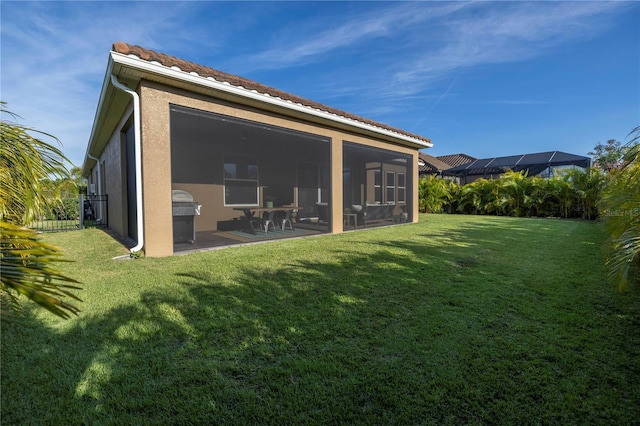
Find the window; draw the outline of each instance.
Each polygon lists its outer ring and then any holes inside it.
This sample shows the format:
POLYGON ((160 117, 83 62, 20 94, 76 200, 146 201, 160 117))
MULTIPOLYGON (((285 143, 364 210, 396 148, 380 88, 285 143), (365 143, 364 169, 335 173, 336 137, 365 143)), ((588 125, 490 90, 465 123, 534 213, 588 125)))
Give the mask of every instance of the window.
POLYGON ((397 176, 397 202, 400 203, 405 203, 406 201, 406 175, 403 173, 398 173, 397 176))
POLYGON ((234 155, 226 155, 224 162, 224 202, 225 206, 242 205, 258 205, 259 190, 258 181, 258 171, 257 158, 234 155))
POLYGON ((374 175, 374 201, 377 202, 382 202, 382 174, 380 170, 375 170, 373 171, 374 175))
POLYGON ((395 172, 386 172, 386 202, 390 203, 394 203, 395 201, 395 172))

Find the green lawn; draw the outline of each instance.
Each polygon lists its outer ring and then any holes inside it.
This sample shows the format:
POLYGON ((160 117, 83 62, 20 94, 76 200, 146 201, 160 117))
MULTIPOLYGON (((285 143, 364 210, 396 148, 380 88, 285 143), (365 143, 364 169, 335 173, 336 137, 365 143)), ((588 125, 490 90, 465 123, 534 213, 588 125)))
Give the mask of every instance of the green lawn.
POLYGON ((60 246, 74 263, 62 265, 67 273, 83 282, 81 316, 64 322, 35 307, 22 322, 2 325, 1 414, 3 424, 382 424, 637 424, 640 418, 640 294, 620 294, 604 280, 601 258, 603 235, 598 224, 579 221, 450 215, 421 215, 421 223, 229 249, 162 259, 111 260, 126 251, 101 231, 92 229, 47 235, 46 240, 60 246))

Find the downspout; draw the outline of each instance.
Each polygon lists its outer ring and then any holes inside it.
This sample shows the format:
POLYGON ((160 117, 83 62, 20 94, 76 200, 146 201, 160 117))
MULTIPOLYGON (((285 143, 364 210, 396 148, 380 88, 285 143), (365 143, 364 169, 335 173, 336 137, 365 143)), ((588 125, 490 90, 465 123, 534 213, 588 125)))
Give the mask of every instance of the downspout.
MULTIPOLYGON (((99 158, 97 158, 93 156, 87 152, 86 155, 89 158, 96 161, 97 169, 97 183, 98 187, 97 194, 102 196, 101 191, 102 187, 101 182, 102 178, 101 176, 100 163, 99 158)), ((97 220, 97 221, 101 221, 102 211, 102 203, 98 204, 100 211, 100 216, 97 220)))
POLYGON ((97 165, 97 179, 98 191, 98 195, 101 195, 99 194, 101 187, 101 176, 100 169, 99 158, 97 158, 93 156, 87 152, 86 155, 89 158, 96 161, 97 165))
POLYGON ((119 82, 116 77, 112 73, 111 80, 114 87, 127 93, 132 96, 133 100, 134 129, 135 159, 136 187, 136 198, 137 224, 137 233, 138 241, 136 246, 131 248, 130 251, 133 254, 140 251, 144 245, 143 222, 143 209, 142 186, 142 173, 141 150, 140 100, 137 93, 119 82))

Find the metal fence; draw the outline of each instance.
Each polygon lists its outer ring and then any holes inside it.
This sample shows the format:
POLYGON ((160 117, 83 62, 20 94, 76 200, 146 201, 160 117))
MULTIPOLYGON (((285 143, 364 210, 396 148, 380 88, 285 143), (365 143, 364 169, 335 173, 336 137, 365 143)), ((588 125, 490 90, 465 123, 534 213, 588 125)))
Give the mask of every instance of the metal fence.
POLYGON ((48 209, 35 221, 29 226, 40 232, 56 232, 87 228, 88 227, 108 227, 108 199, 107 195, 85 195, 81 194, 76 197, 67 197, 63 198, 55 206, 48 209))

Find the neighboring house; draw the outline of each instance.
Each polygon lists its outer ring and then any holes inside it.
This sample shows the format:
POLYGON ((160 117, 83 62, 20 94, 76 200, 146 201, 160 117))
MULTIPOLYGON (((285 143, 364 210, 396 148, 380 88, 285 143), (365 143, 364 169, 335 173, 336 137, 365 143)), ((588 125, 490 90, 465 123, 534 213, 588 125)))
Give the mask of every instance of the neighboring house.
POLYGON ((429 139, 335 109, 232 75, 140 47, 118 42, 111 51, 82 171, 98 194, 108 195, 109 228, 115 233, 136 243, 132 250, 143 250, 148 257, 172 256, 176 247, 172 231, 175 224, 173 192, 179 190, 190 194, 201 207, 199 216, 195 216, 195 229, 198 235, 212 236, 221 231, 219 225, 238 219, 241 207, 256 208, 265 205, 297 207, 300 221, 317 219, 325 212, 322 224, 317 220, 315 225, 326 232, 339 233, 349 224, 347 214, 355 206, 383 204, 393 211, 394 216, 413 222, 418 221, 418 150, 433 146, 429 139))
POLYGON ((419 155, 419 175, 441 175, 444 171, 463 164, 471 162, 478 159, 465 154, 455 154, 435 157, 422 152, 419 155))
POLYGON ((419 155, 419 162, 418 167, 419 175, 427 175, 432 174, 439 175, 443 172, 441 171, 451 168, 452 166, 442 161, 436 157, 421 152, 419 155))
POLYGON ((477 158, 463 153, 459 153, 457 154, 453 154, 441 156, 436 157, 440 160, 444 162, 452 167, 457 167, 461 165, 469 163, 473 161, 477 160, 477 158))
POLYGON ((558 151, 545 152, 479 159, 443 171, 443 175, 457 178, 461 184, 467 184, 481 178, 496 178, 508 170, 517 171, 525 171, 529 176, 540 175, 544 177, 553 176, 554 170, 570 167, 575 167, 588 168, 591 162, 591 158, 558 151))

